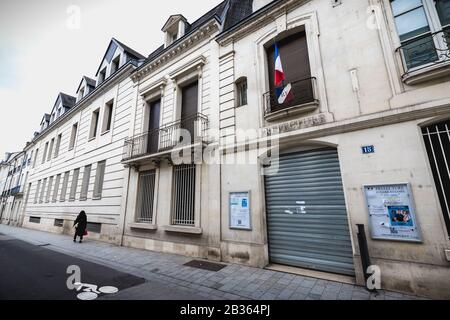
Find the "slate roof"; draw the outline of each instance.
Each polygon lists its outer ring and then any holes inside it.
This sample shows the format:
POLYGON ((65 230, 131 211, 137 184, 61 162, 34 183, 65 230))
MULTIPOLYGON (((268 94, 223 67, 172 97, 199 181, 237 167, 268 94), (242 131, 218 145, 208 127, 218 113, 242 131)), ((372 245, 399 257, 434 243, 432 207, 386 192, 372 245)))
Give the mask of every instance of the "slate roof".
POLYGON ((90 78, 86 76, 82 77, 85 79, 87 84, 89 84, 87 85, 95 88, 96 84, 96 81, 95 80, 90 78))
POLYGON ((229 29, 252 14, 253 8, 253 0, 230 0, 228 9, 225 18, 223 30, 225 31, 229 29))
POLYGON ((133 49, 129 47, 123 43, 114 38, 112 39, 117 42, 124 50, 124 51, 130 55, 134 58, 139 60, 140 59, 145 59, 145 56, 144 56, 138 52, 133 49))
MULTIPOLYGON (((252 14, 252 0, 225 0, 202 16, 191 24, 187 24, 186 29, 185 35, 181 38, 174 42, 174 44, 189 36, 193 32, 206 23, 215 18, 221 23, 223 23, 223 19, 231 21, 226 25, 233 25, 237 20, 238 22, 241 18, 252 14)), ((169 49, 171 46, 167 48, 163 45, 154 51, 147 57, 146 62, 149 62, 153 60, 163 52, 169 49)))
POLYGON ((82 80, 81 80, 76 92, 78 94, 81 88, 82 82, 83 84, 83 80, 86 80, 87 85, 93 89, 95 89, 96 85, 96 80, 90 78, 86 76, 83 76, 82 80))
POLYGON ((72 96, 68 95, 64 93, 60 93, 59 95, 61 98, 62 103, 63 107, 69 108, 73 107, 76 103, 76 98, 72 96))

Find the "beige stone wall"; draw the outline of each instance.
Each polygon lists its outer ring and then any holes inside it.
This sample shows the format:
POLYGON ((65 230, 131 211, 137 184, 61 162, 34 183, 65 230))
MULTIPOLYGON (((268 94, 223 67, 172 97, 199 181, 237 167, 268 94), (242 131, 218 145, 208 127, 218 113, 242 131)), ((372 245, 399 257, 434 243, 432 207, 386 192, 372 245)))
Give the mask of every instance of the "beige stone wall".
MULTIPOLYGON (((243 26, 231 36, 220 40, 221 57, 233 57, 232 61, 227 61, 232 67, 234 81, 243 76, 248 78, 249 105, 228 111, 231 118, 227 120, 239 129, 271 128, 290 121, 322 115, 325 120, 319 124, 281 134, 281 149, 311 145, 335 146, 339 153, 354 251, 357 282, 363 284, 357 237, 356 224, 364 223, 368 229, 368 217, 362 188, 366 184, 410 183, 424 240, 422 244, 374 240, 368 239, 372 263, 381 266, 383 288, 442 298, 450 296, 450 263, 446 260, 444 250, 450 248, 450 244, 420 129, 422 124, 450 117, 450 82, 444 79, 407 86, 400 78, 404 72, 395 49, 398 41, 389 6, 389 1, 380 0, 367 2, 354 0, 345 1, 334 8, 329 1, 314 0, 300 5, 303 1, 290 1, 290 7, 273 9, 252 26, 243 26), (306 31, 312 76, 317 77, 318 108, 310 113, 269 122, 264 119, 263 93, 269 90, 264 45, 283 32, 302 29, 306 31), (370 5, 376 5, 380 27, 369 27, 373 14, 370 5), (361 154, 361 147, 365 145, 374 145, 377 153, 367 156, 361 154)), ((224 260, 259 266, 269 263, 267 251, 263 182, 258 165, 222 166, 222 244, 224 260), (227 216, 227 199, 229 190, 236 191, 251 190, 253 231, 229 231, 227 216), (246 258, 235 260, 232 254, 246 258)), ((220 101, 221 110, 234 103, 235 95, 231 94, 226 102, 220 101)))

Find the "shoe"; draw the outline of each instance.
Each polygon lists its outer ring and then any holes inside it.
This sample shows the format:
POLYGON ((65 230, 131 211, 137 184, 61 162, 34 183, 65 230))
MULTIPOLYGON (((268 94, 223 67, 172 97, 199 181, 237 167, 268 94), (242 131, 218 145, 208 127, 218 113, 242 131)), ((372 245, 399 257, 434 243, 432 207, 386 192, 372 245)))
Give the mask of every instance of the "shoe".
POLYGON ((76 243, 76 240, 74 238, 73 242, 76 243))
POLYGON ((81 239, 79 242, 80 243, 82 243, 81 239))

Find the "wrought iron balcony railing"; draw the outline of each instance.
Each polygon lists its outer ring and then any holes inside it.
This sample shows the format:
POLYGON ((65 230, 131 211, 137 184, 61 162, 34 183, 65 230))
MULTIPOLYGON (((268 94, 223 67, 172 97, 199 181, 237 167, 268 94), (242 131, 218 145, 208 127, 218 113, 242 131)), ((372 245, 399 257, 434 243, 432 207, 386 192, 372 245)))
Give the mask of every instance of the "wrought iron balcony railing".
POLYGON ((17 195, 23 192, 23 190, 21 190, 21 186, 17 186, 13 188, 10 191, 10 195, 13 196, 17 195))
POLYGON ((164 125, 157 129, 136 136, 126 140, 124 146, 123 161, 131 160, 137 158, 170 150, 179 145, 188 145, 198 141, 203 141, 206 136, 209 121, 208 123, 208 117, 200 113, 197 113, 192 115, 168 124, 164 125), (185 140, 190 138, 190 142, 185 140))
POLYGON ((431 34, 427 34, 419 36, 403 43, 402 46, 397 49, 401 54, 404 71, 407 73, 413 70, 419 70, 429 66, 439 64, 450 60, 450 28, 431 34))
POLYGON ((264 94, 264 104, 265 116, 268 116, 276 112, 284 110, 293 107, 301 107, 307 104, 313 103, 317 103, 318 101, 316 94, 316 77, 311 77, 291 82, 291 96, 283 103, 279 103, 278 98, 274 90, 269 91, 264 94))

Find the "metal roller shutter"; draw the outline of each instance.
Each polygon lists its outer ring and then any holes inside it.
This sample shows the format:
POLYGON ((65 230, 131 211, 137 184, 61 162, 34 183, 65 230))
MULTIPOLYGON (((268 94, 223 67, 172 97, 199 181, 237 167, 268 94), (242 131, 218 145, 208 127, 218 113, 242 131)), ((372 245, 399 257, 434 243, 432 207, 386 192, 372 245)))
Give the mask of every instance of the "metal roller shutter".
POLYGON ((279 172, 274 175, 269 175, 274 166, 267 169, 265 180, 269 250, 271 262, 288 265, 354 276, 353 256, 338 156, 336 149, 327 148, 304 152, 281 155, 279 162, 279 172))

